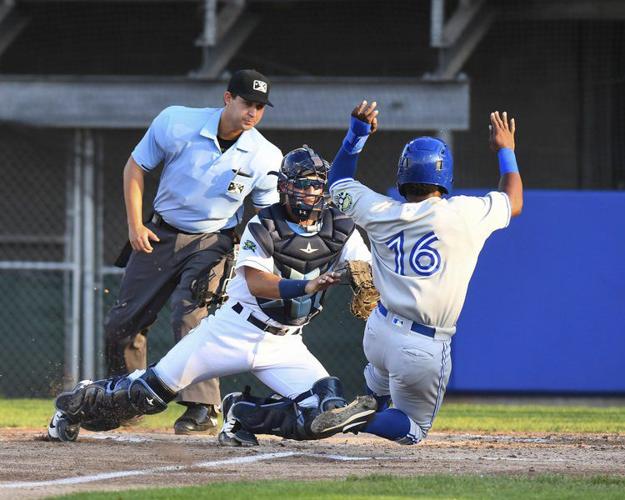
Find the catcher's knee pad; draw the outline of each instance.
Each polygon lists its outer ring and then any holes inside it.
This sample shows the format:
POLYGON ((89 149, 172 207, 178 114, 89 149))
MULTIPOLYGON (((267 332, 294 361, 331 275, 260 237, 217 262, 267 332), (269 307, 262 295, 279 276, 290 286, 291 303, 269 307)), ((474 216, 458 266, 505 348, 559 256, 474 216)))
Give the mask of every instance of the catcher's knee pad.
POLYGON ((318 408, 322 412, 345 406, 348 404, 344 396, 344 392, 342 383, 339 378, 331 376, 320 379, 314 383, 311 389, 311 393, 318 396, 319 400, 318 408))
POLYGON ((135 408, 143 413, 148 414, 158 413, 164 410, 171 401, 176 397, 177 393, 164 384, 151 366, 139 377, 133 380, 129 388, 129 397, 135 408))
POLYGON ((176 396, 173 392, 163 385, 150 368, 147 372, 139 377, 126 376, 101 380, 82 387, 78 386, 73 392, 61 394, 56 401, 56 408, 65 414, 72 422, 79 423, 87 430, 98 431, 104 431, 117 428, 123 421, 139 415, 158 413, 165 410, 168 402, 176 396))

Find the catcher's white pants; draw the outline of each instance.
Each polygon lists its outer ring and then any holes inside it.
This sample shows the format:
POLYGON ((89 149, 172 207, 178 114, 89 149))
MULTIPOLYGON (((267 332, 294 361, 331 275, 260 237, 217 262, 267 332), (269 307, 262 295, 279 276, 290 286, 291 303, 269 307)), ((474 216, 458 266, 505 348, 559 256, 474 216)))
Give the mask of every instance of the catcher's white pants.
POLYGON ((451 372, 451 338, 445 334, 432 338, 410 331, 410 321, 394 315, 391 311, 385 318, 376 307, 367 321, 363 342, 364 351, 369 363, 364 370, 367 386, 379 396, 390 395, 394 407, 404 412, 419 427, 410 431, 418 434, 416 441, 423 439, 429 430, 442 402, 451 372))
MULTIPOLYGON (((251 311, 245 307, 240 315, 233 310, 230 303, 225 304, 214 314, 204 319, 163 357, 154 368, 157 375, 171 390, 178 391, 192 384, 208 379, 247 372, 253 373, 258 379, 280 395, 293 398, 310 389, 317 380, 328 376, 328 373, 318 360, 312 355, 302 341, 301 335, 276 336, 262 331, 246 320, 251 311)), ((316 396, 299 403, 303 406, 316 404, 316 396)))

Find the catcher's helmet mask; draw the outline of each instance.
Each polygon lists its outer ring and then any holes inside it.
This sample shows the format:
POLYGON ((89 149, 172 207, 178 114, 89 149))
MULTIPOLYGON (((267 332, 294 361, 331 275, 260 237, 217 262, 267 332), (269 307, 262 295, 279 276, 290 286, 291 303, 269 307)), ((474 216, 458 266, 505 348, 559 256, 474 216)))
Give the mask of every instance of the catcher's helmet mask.
POLYGON ((443 194, 450 194, 453 182, 453 159, 449 145, 437 138, 424 136, 414 139, 406 144, 399 159, 397 175, 397 186, 401 195, 405 197, 405 190, 401 187, 407 184, 424 184, 437 186, 443 194))
POLYGON ((315 222, 319 220, 323 211, 327 206, 325 192, 328 173, 330 167, 329 163, 308 146, 304 145, 300 148, 294 149, 284 156, 278 177, 278 188, 281 195, 281 203, 289 207, 291 215, 295 218, 298 223, 309 221, 315 222), (312 194, 308 192, 310 187, 320 190, 320 194, 312 194))

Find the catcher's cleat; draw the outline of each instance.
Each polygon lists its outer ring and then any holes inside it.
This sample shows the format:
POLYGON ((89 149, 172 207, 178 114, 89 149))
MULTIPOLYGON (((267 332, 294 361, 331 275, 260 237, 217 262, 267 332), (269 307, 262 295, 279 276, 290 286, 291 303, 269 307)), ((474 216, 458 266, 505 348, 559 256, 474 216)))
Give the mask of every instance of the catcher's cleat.
POLYGON ((234 392, 225 396, 222 402, 223 420, 222 428, 218 436, 218 441, 221 446, 238 447, 250 447, 259 445, 257 438, 254 434, 241 428, 241 425, 234 416, 231 410, 233 406, 244 398, 243 392, 234 392))
POLYGON ((354 432, 358 430, 367 423, 370 418, 374 415, 377 408, 377 401, 371 396, 358 396, 355 400, 346 406, 323 412, 314 419, 311 425, 312 432, 319 435, 350 431, 354 432))
POLYGON ((78 436, 80 428, 80 423, 72 422, 66 415, 59 411, 56 411, 48 425, 47 431, 49 439, 53 441, 72 442, 76 440, 78 436))
POLYGON ((49 438, 54 441, 71 442, 75 441, 78 436, 80 428, 80 418, 76 410, 77 406, 79 409, 83 396, 83 389, 93 382, 90 380, 82 380, 71 391, 60 394, 55 401, 56 410, 48 425, 47 432, 49 438), (78 401, 78 406, 75 402, 78 401))
POLYGON ((234 432, 221 431, 218 436, 218 442, 221 446, 234 447, 246 447, 259 446, 259 442, 254 434, 243 429, 239 429, 234 432))

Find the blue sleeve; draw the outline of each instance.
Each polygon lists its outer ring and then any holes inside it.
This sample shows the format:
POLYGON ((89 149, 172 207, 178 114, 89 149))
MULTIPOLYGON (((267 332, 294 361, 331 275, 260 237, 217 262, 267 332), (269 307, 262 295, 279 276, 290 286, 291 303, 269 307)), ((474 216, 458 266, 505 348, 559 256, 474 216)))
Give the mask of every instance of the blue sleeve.
POLYGON ((351 116, 350 127, 334 160, 328 178, 330 188, 335 183, 342 179, 353 178, 355 174, 357 165, 358 155, 362 150, 371 130, 371 125, 354 117, 351 116))
POLYGON ((349 154, 342 146, 333 161, 328 177, 329 187, 331 186, 340 180, 345 179, 353 178, 356 171, 358 156, 358 154, 349 154))
POLYGON ((165 157, 165 151, 163 147, 163 143, 166 136, 169 123, 169 113, 167 108, 160 113, 153 121, 143 137, 132 152, 132 156, 135 162, 145 170, 149 171, 155 168, 165 157))

